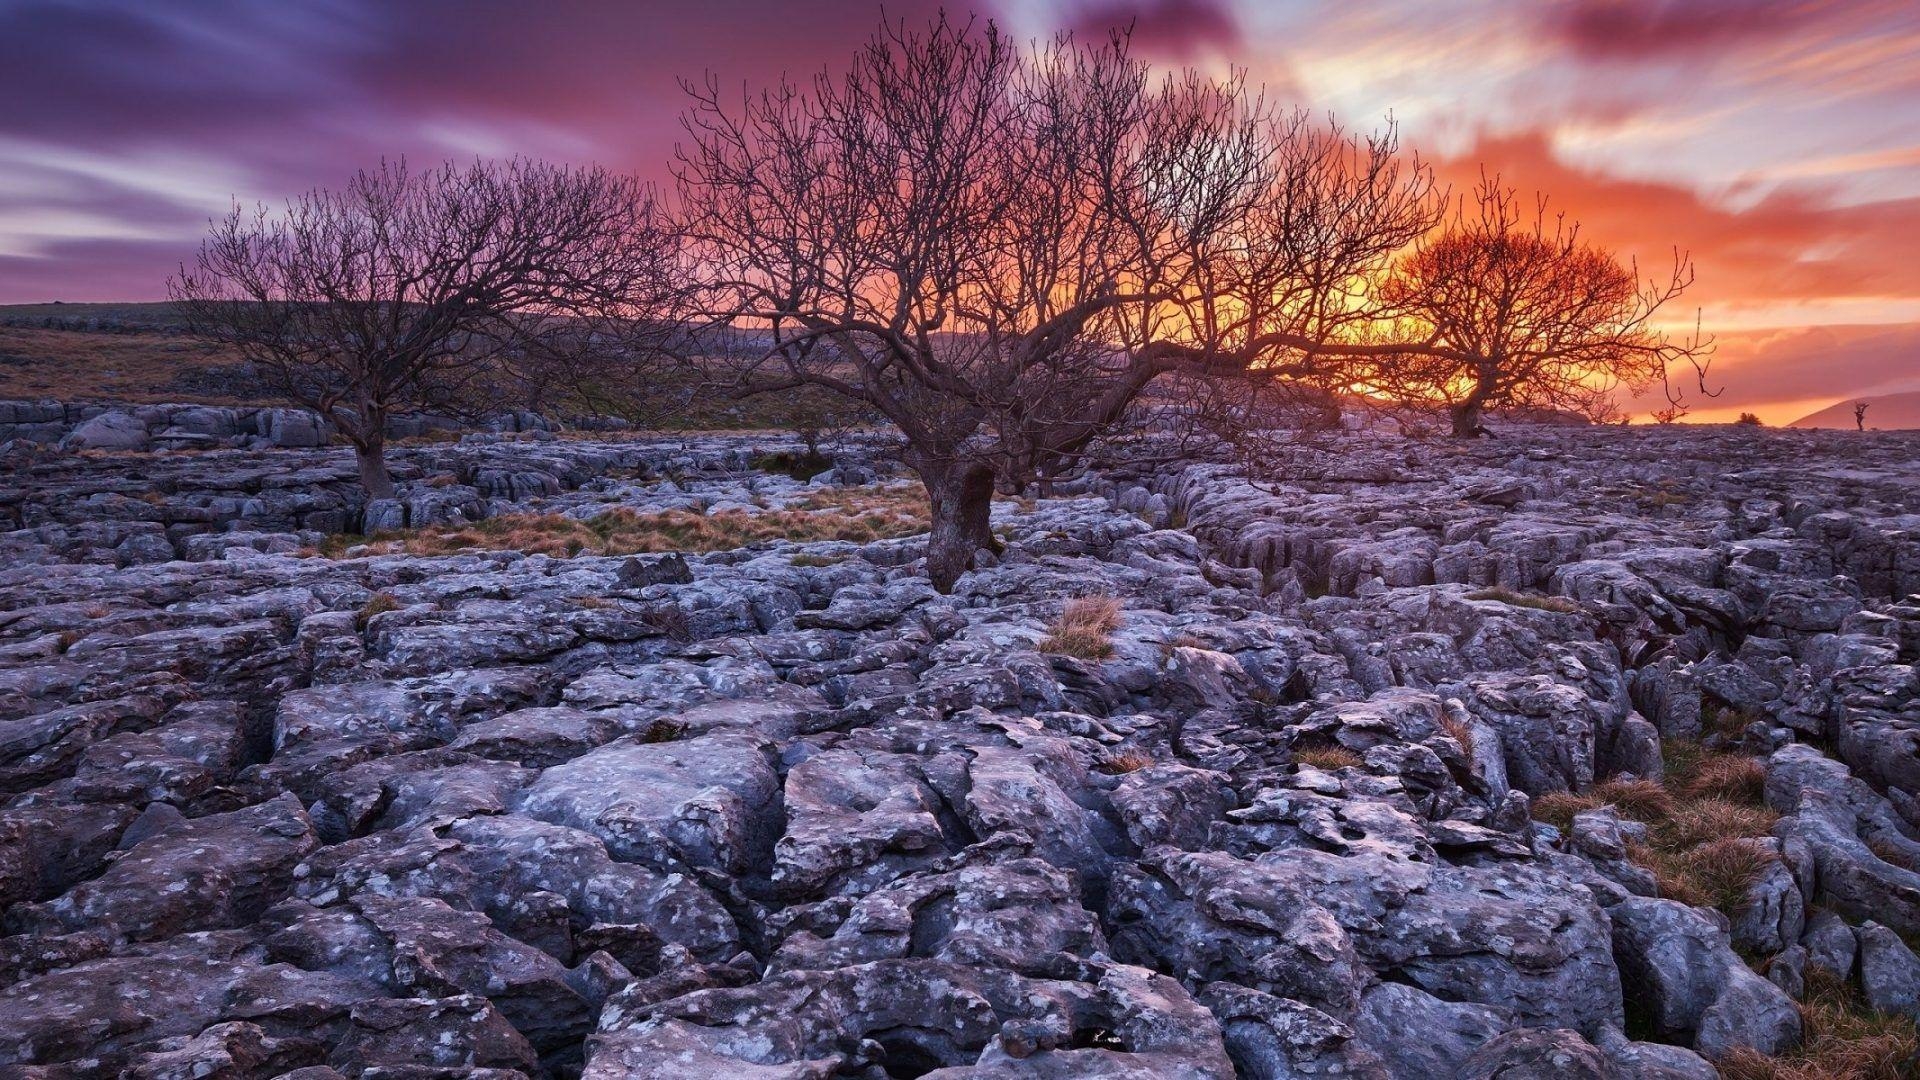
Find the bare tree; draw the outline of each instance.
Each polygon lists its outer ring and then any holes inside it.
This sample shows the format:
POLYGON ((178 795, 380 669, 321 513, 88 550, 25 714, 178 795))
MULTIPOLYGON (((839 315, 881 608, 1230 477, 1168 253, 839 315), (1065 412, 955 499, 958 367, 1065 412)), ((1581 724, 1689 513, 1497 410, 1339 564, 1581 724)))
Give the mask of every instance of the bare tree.
POLYGON ((1870 406, 1869 402, 1861 401, 1854 404, 1853 409, 1856 426, 1857 431, 1864 431, 1864 422, 1865 416, 1870 406))
POLYGON ((1638 390, 1660 382, 1676 410, 1680 404, 1668 379, 1673 364, 1688 361, 1703 384, 1712 342, 1698 335, 1680 342, 1654 328, 1654 317, 1694 282, 1691 260, 1677 250, 1668 276, 1643 281, 1637 267, 1582 239, 1578 226, 1548 212, 1542 200, 1531 215, 1523 214, 1513 189, 1485 178, 1446 227, 1401 262, 1381 292, 1396 321, 1388 330, 1405 348, 1384 360, 1362 359, 1339 376, 1355 386, 1405 399, 1446 403, 1455 436, 1481 435, 1484 410, 1505 407, 1568 409, 1601 421, 1615 415, 1613 391, 1622 385, 1638 390))
POLYGON ((636 181, 598 168, 572 169, 517 159, 413 172, 402 161, 361 172, 339 190, 315 190, 290 202, 281 214, 235 209, 213 227, 192 268, 183 267, 168 289, 195 332, 234 345, 281 394, 327 418, 355 448, 362 485, 372 498, 390 498, 395 490, 383 457, 388 420, 414 409, 467 414, 514 380, 541 384, 560 377, 590 354, 627 350, 635 315, 662 297, 673 247, 649 191, 636 181))
POLYGON ((1112 430, 1144 388, 1162 375, 1278 377, 1305 371, 1330 352, 1380 356, 1387 347, 1345 340, 1370 315, 1372 283, 1394 254, 1436 224, 1439 209, 1429 171, 1399 154, 1392 131, 1368 139, 1272 109, 1238 79, 1151 75, 1120 34, 1090 46, 1064 39, 1022 50, 991 24, 954 25, 943 17, 923 31, 886 25, 842 73, 724 100, 717 77, 687 87, 693 99, 675 173, 683 228, 712 318, 763 331, 765 344, 732 368, 729 392, 742 395, 820 386, 869 405, 905 435, 904 460, 928 487, 933 514, 927 570, 938 588, 949 589, 980 549, 998 547, 987 523, 991 496, 1058 475, 1112 430))

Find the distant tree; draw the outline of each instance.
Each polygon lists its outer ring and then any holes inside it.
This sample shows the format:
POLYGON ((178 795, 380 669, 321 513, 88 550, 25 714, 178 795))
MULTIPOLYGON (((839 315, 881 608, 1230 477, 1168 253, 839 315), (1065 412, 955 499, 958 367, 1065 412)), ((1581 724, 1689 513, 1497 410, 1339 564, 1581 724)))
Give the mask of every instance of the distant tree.
POLYGON ((672 246, 648 190, 635 180, 597 168, 572 169, 518 158, 412 172, 402 161, 361 172, 339 190, 316 190, 291 201, 281 214, 236 209, 214 224, 195 261, 168 283, 193 332, 233 345, 281 395, 326 417, 355 448, 361 482, 370 498, 391 498, 395 488, 383 458, 388 420, 398 413, 423 410, 459 414, 498 404, 502 387, 518 381, 539 384, 560 378, 592 354, 626 349, 628 332, 665 292, 672 246))
POLYGON ((1571 410, 1598 420, 1612 415, 1615 387, 1667 386, 1669 401, 1679 408, 1667 377, 1673 364, 1688 361, 1702 380, 1712 343, 1697 336, 1679 343, 1653 327, 1654 316, 1693 284, 1691 261, 1677 251, 1668 277, 1642 281, 1637 267, 1582 239, 1579 228, 1538 204, 1531 216, 1522 212, 1514 190, 1485 177, 1445 228, 1421 242, 1388 279, 1382 295, 1398 320, 1388 332, 1407 347, 1383 360, 1363 359, 1347 377, 1362 387, 1404 398, 1446 403, 1455 436, 1483 435, 1482 416, 1490 408, 1525 407, 1571 410))
POLYGON ((1763 422, 1756 414, 1749 412, 1741 412, 1736 422, 1740 426, 1763 426, 1763 422))
POLYGON ((904 435, 903 460, 925 483, 933 507, 927 570, 937 588, 949 589, 981 549, 999 547, 987 523, 991 496, 1058 476, 1116 429, 1145 389, 1163 376, 1294 378, 1330 355, 1384 354, 1385 346, 1353 340, 1376 306, 1370 290, 1382 267, 1439 219, 1430 172, 1399 155, 1392 132, 1363 139, 1267 108, 1239 79, 1153 78, 1121 34, 1087 46, 1064 39, 1023 51, 991 24, 954 25, 942 17, 924 31, 884 26, 841 75, 822 74, 805 88, 785 82, 731 103, 714 77, 694 86, 676 176, 682 225, 712 319, 764 332, 764 345, 732 366, 726 392, 741 396, 822 387, 869 406, 904 435))
POLYGON ((1864 420, 1867 412, 1870 406, 1869 402, 1861 401, 1854 404, 1853 409, 1856 426, 1857 431, 1864 431, 1864 420))

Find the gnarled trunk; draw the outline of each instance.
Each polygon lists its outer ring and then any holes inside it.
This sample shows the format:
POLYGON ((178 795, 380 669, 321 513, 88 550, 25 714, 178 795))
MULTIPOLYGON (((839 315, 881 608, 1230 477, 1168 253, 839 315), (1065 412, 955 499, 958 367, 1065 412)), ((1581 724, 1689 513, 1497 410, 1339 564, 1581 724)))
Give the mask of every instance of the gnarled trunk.
POLYGON ((1487 433, 1481 424, 1482 408, 1477 402, 1464 402, 1455 406, 1450 410, 1452 425, 1452 435, 1456 437, 1469 438, 1487 433))
POLYGON ((369 499, 390 499, 396 496, 395 487, 384 460, 384 439, 374 439, 355 446, 356 460, 361 484, 369 499))
POLYGON ((990 528, 991 503, 994 487, 992 470, 984 464, 963 462, 937 468, 918 469, 928 492, 931 506, 931 525, 928 543, 928 575, 935 588, 942 593, 949 592, 962 574, 971 568, 976 553, 983 548, 997 552, 1001 547, 990 528))

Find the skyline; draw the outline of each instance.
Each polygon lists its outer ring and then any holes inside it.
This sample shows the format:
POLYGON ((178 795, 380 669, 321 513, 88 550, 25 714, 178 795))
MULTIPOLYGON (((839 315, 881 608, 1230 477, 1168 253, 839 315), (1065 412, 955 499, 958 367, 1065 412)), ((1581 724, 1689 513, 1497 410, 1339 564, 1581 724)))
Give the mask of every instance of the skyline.
MULTIPOLYGON (((1780 424, 1840 397, 1920 388, 1920 270, 1905 249, 1920 232, 1920 14, 1902 3, 1465 3, 1255 4, 1180 0, 1086 3, 1003 0, 965 6, 1028 37, 1132 25, 1139 51, 1165 66, 1240 67, 1278 103, 1329 111, 1356 130, 1394 118, 1404 139, 1459 188, 1487 169, 1526 190, 1540 190, 1598 241, 1657 268, 1677 245, 1692 252, 1700 277, 1686 304, 1723 343, 1714 371, 1723 397, 1697 403, 1696 420, 1752 411, 1780 424)), ((0 303, 159 299, 166 275, 193 251, 210 215, 338 181, 385 156, 424 161, 517 153, 569 162, 595 161, 663 180, 684 99, 674 80, 714 70, 729 87, 840 66, 878 21, 880 5, 710 3, 699 10, 575 2, 546 5, 536 15, 504 2, 330 0, 290 7, 242 0, 204 0, 161 10, 123 0, 0 0, 0 95, 29 105, 0 118, 0 303)), ((927 19, 934 3, 888 3, 888 18, 927 19)))

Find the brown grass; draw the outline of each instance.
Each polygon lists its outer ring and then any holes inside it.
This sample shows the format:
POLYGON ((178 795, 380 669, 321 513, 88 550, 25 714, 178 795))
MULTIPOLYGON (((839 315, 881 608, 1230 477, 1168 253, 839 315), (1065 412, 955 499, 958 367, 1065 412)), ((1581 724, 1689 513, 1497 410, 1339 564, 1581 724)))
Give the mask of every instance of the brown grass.
POLYGON ((1729 914, 1742 903, 1751 887, 1777 856, 1739 838, 1720 838, 1689 847, 1673 848, 1658 844, 1629 844, 1629 859, 1652 871, 1663 897, 1697 907, 1714 907, 1729 914))
POLYGON ((1335 745, 1295 748, 1290 756, 1296 764, 1302 764, 1326 771, 1332 771, 1342 768, 1362 766, 1362 758, 1352 750, 1335 745))
POLYGON ((1441 732, 1458 743, 1468 758, 1472 758, 1475 750, 1475 739, 1472 725, 1452 715, 1442 715, 1438 722, 1438 726, 1441 732))
POLYGON ((1100 760, 1097 767, 1104 772, 1115 775, 1119 775, 1138 771, 1154 764, 1155 759, 1145 752, 1137 749, 1129 749, 1108 754, 1100 760))
POLYGON ((1764 802, 1765 768, 1759 760, 1739 754, 1719 754, 1700 757, 1686 772, 1679 784, 1680 790, 1689 797, 1715 797, 1743 803, 1758 804, 1764 802))
POLYGON ((1664 783, 1648 780, 1611 780, 1595 785, 1585 793, 1555 792, 1533 800, 1533 817, 1567 831, 1577 813, 1610 805, 1620 817, 1649 825, 1647 842, 1629 844, 1629 859, 1653 872, 1662 896, 1695 906, 1715 906, 1730 914, 1775 856, 1742 840, 1767 836, 1780 816, 1763 804, 1764 768, 1757 760, 1740 755, 1710 751, 1691 743, 1671 741, 1663 748, 1668 777, 1664 783))
POLYGON ((1578 813, 1611 805, 1621 818, 1649 823, 1663 819, 1671 812, 1673 800, 1670 792, 1659 782, 1647 780, 1609 780, 1592 786, 1586 793, 1551 792, 1534 799, 1532 805, 1534 817, 1564 830, 1570 829, 1572 820, 1578 813))
POLYGON ((373 595, 355 615, 355 630, 364 631, 374 616, 382 613, 398 610, 401 606, 391 594, 384 592, 378 592, 373 595))
POLYGON ((768 540, 868 542, 924 532, 928 516, 924 492, 899 488, 844 488, 813 495, 793 509, 761 512, 733 511, 706 514, 684 509, 645 514, 616 508, 583 520, 556 514, 503 515, 462 527, 431 527, 366 537, 330 537, 314 550, 319 555, 340 558, 348 548, 366 543, 376 552, 436 556, 479 550, 513 550, 562 558, 584 554, 610 556, 663 552, 696 552, 726 550, 768 540))
POLYGON ((1116 596, 1094 595, 1074 599, 1067 602, 1061 614, 1048 628, 1048 634, 1037 644, 1040 651, 1061 654, 1088 660, 1102 660, 1114 654, 1111 635, 1120 625, 1121 602, 1116 596))
POLYGON ((1911 1018, 1874 1013, 1857 989, 1832 974, 1812 966, 1805 971, 1806 997, 1799 1005, 1805 1035, 1800 1046, 1772 1058, 1747 1048, 1736 1049, 1717 1064, 1727 1080, 1898 1080, 1914 1076, 1912 1064, 1920 1050, 1920 1034, 1911 1018))
POLYGON ((1497 586, 1480 590, 1467 594, 1468 600, 1483 601, 1496 601, 1512 606, 1523 607, 1559 613, 1579 613, 1582 609, 1578 603, 1567 598, 1522 592, 1497 586))

